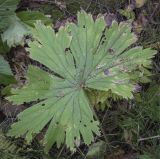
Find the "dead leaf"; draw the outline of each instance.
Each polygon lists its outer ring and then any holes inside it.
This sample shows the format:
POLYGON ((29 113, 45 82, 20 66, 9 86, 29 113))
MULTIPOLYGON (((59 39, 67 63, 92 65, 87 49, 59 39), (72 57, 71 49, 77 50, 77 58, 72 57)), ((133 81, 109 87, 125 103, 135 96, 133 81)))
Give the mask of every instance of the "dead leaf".
POLYGON ((133 22, 133 29, 136 34, 140 34, 141 32, 147 24, 148 22, 147 18, 145 17, 143 13, 140 13, 136 21, 133 22))
POLYGON ((105 142, 104 141, 100 141, 95 143, 89 147, 89 150, 86 156, 86 159, 104 159, 104 155, 106 148, 105 142))
POLYGON ((4 115, 8 118, 15 118, 17 115, 18 114, 25 109, 25 106, 21 105, 19 106, 13 105, 9 102, 5 100, 3 100, 0 104, 0 111, 3 112, 4 115))
POLYGON ((112 13, 108 13, 110 14, 105 14, 104 18, 107 26, 111 26, 111 25, 113 21, 117 21, 116 15, 112 13))
POLYGON ((76 23, 76 21, 74 17, 69 17, 65 19, 60 21, 57 21, 55 25, 54 24, 54 29, 58 30, 61 26, 66 26, 64 25, 68 22, 76 23))
POLYGON ((140 8, 145 4, 147 0, 135 0, 136 4, 136 8, 140 8))

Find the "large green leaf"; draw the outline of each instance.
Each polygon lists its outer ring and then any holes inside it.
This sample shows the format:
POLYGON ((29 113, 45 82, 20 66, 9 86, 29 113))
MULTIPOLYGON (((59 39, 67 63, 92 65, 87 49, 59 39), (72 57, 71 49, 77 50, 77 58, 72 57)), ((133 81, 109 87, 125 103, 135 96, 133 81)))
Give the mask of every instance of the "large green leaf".
POLYGON ((24 37, 24 35, 28 34, 28 30, 19 19, 17 16, 12 16, 8 19, 10 19, 10 24, 7 30, 6 29, 2 35, 2 38, 3 42, 7 42, 7 44, 9 47, 17 45, 22 43, 24 41, 22 40, 24 37))
POLYGON ((16 9, 19 2, 19 0, 0 0, 0 20, 1 18, 0 23, 0 32, 7 28, 9 26, 10 22, 9 17, 15 15, 15 13, 14 13, 16 9))
POLYGON ((19 2, 19 0, 0 0, 0 20, 1 18, 0 25, 0 31, 2 34, 3 32, 2 37, 3 42, 7 42, 7 43, 9 47, 21 44, 23 44, 24 35, 28 34, 31 28, 37 20, 41 20, 44 24, 50 24, 50 22, 51 22, 49 18, 45 17, 45 15, 39 12, 33 11, 22 11, 16 14, 15 11, 19 2))
POLYGON ((15 80, 11 71, 9 64, 8 65, 7 61, 5 61, 3 57, 0 55, 0 84, 8 84, 16 82, 15 81, 15 80))
POLYGON ((22 12, 18 12, 17 15, 21 20, 21 21, 29 26, 34 27, 34 22, 35 24, 37 20, 41 20, 44 24, 51 24, 51 19, 50 19, 43 14, 43 13, 36 11, 20 11, 22 12))
POLYGON ((56 74, 52 75, 34 66, 30 66, 26 76, 28 83, 21 88, 13 89, 12 91, 12 95, 6 98, 16 104, 20 104, 24 102, 38 101, 36 104, 19 114, 18 118, 19 120, 14 124, 9 132, 9 135, 19 137, 25 134, 28 142, 48 124, 48 128, 44 140, 46 150, 49 150, 54 143, 57 143, 58 148, 64 141, 69 149, 72 149, 80 144, 80 139, 81 135, 86 144, 90 144, 94 139, 94 134, 99 134, 98 126, 98 122, 94 119, 91 106, 86 95, 86 90, 91 89, 106 91, 110 90, 114 93, 126 98, 131 98, 133 97, 132 93, 134 89, 134 85, 136 81, 132 81, 130 75, 133 71, 137 70, 143 66, 147 67, 151 64, 151 59, 156 52, 150 49, 143 49, 140 47, 131 48, 131 45, 136 42, 137 38, 131 31, 131 25, 126 22, 119 23, 113 22, 112 26, 108 29, 105 24, 104 18, 103 16, 99 17, 94 21, 91 15, 82 11, 78 13, 78 20, 77 24, 69 23, 64 27, 61 27, 56 34, 51 27, 47 27, 40 23, 36 24, 33 33, 35 41, 30 42, 28 51, 30 52, 30 57, 46 66, 56 74))
POLYGON ((9 47, 21 44, 23 44, 24 40, 24 36, 28 34, 31 34, 31 30, 33 26, 34 28, 34 23, 36 23, 36 21, 40 21, 45 24, 50 24, 51 20, 48 18, 42 13, 34 11, 22 11, 18 13, 15 15, 11 15, 13 16, 8 17, 8 19, 10 23, 8 27, 4 32, 2 35, 2 38, 3 42, 7 42, 7 43, 9 47))
POLYGON ((97 134, 99 133, 97 125, 98 125, 98 122, 94 121, 93 117, 92 112, 85 94, 82 89, 77 89, 73 84, 68 81, 64 79, 60 79, 56 78, 41 70, 35 67, 30 66, 27 77, 29 82, 26 86, 21 89, 17 90, 13 90, 13 95, 8 100, 15 101, 14 104, 19 104, 25 102, 37 100, 38 99, 43 101, 26 110, 18 116, 23 120, 14 125, 14 129, 11 129, 9 134, 12 135, 19 136, 27 132, 26 137, 28 142, 32 140, 32 135, 40 132, 44 128, 47 123, 51 121, 51 123, 46 134, 45 139, 46 148, 47 150, 52 146, 54 142, 57 142, 57 146, 64 142, 66 132, 66 143, 68 147, 73 148, 74 146, 75 138, 80 141, 80 133, 81 133, 86 144, 90 144, 93 139, 92 131, 97 134), (38 119, 33 122, 34 118, 38 119), (79 112, 78 114, 75 112, 79 112))
POLYGON ((24 35, 27 31, 25 27, 20 21, 17 16, 16 17, 15 11, 19 2, 19 0, 0 0, 0 20, 1 18, 0 25, 0 32, 3 33, 2 37, 2 41, 5 42, 5 40, 10 48, 12 46, 18 44, 21 42, 24 35))

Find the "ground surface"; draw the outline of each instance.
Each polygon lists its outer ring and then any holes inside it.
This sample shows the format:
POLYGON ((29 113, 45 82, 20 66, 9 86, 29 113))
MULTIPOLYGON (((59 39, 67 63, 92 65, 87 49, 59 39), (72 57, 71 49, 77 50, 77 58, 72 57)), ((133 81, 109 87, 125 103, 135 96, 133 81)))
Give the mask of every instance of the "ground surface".
MULTIPOLYGON (((18 147, 24 146, 21 151, 21 156, 26 156, 30 159, 49 159, 53 158, 66 159, 83 159, 87 158, 94 159, 138 159, 136 158, 145 159, 160 159, 160 142, 158 136, 160 133, 160 121, 158 117, 154 119, 156 112, 160 112, 160 102, 157 95, 156 98, 152 98, 152 93, 154 94, 160 83, 160 4, 159 0, 148 0, 142 7, 133 9, 129 15, 125 16, 119 12, 119 9, 127 10, 128 7, 132 8, 133 2, 125 0, 82 0, 78 1, 74 0, 55 1, 43 0, 22 0, 17 11, 30 9, 33 10, 38 10, 46 14, 50 15, 54 25, 54 29, 58 29, 67 20, 73 21, 77 12, 82 8, 88 12, 91 12, 94 16, 100 13, 108 15, 108 24, 115 18, 118 22, 129 19, 134 13, 133 24, 133 28, 139 38, 137 45, 140 44, 146 47, 151 47, 159 51, 154 59, 151 80, 150 84, 143 84, 142 87, 141 92, 137 94, 135 100, 127 101, 119 99, 115 101, 111 98, 103 103, 99 102, 98 105, 106 106, 106 110, 96 110, 101 123, 102 128, 104 132, 102 136, 96 138, 95 145, 88 148, 82 143, 76 153, 72 154, 64 147, 59 148, 58 150, 55 145, 51 150, 49 155, 44 155, 41 148, 39 141, 41 134, 33 142, 31 146, 27 146, 23 140, 13 141, 8 141, 14 143, 18 147), (94 150, 92 156, 87 155, 89 150, 94 150), (101 145, 95 151, 93 147, 97 147, 97 142, 101 145), (156 89, 149 90, 154 87, 156 89)), ((12 69, 20 85, 23 85, 25 72, 29 63, 33 63, 41 67, 41 65, 30 60, 28 54, 22 46, 20 46, 11 49, 10 53, 7 54, 6 58, 9 62, 12 69)), ((3 94, 1 96, 0 119, 2 130, 7 130, 9 124, 13 122, 17 114, 29 106, 25 104, 17 107, 12 105, 5 100, 3 94)), ((0 153, 5 143, 5 141, 0 143, 0 153)), ((0 88, 4 88, 3 84, 0 88)))

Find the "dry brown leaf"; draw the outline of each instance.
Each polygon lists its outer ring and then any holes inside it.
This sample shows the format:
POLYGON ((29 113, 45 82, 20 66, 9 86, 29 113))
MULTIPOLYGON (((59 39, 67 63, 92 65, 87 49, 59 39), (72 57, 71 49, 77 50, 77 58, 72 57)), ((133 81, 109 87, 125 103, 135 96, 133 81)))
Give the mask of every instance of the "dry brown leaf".
POLYGON ((136 4, 136 6, 137 8, 141 8, 146 2, 148 0, 135 0, 136 4))

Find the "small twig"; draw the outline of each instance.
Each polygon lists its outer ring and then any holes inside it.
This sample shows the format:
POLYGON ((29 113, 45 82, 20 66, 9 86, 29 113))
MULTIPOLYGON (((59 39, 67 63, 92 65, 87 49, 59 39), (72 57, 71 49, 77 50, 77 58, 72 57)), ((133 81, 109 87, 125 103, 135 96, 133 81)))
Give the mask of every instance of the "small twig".
POLYGON ((158 136, 155 136, 143 138, 138 139, 138 143, 139 142, 152 139, 159 138, 160 138, 160 135, 156 135, 158 136))
POLYGON ((52 1, 53 0, 31 0, 31 1, 36 3, 40 3, 47 4, 45 3, 57 6, 62 12, 66 7, 65 5, 60 2, 56 0, 52 1))
POLYGON ((153 63, 156 68, 158 71, 159 72, 160 72, 160 68, 159 67, 156 63, 155 61, 154 63, 153 63))
POLYGON ((86 10, 87 12, 90 7, 92 3, 92 0, 91 0, 89 4, 86 8, 85 10, 86 10))
POLYGON ((151 19, 156 12, 158 8, 159 10, 160 6, 160 1, 157 6, 156 6, 154 10, 150 16, 149 19, 151 19))
POLYGON ((59 159, 65 147, 65 144, 61 149, 57 157, 57 159, 59 159))
POLYGON ((80 155, 84 158, 86 157, 84 153, 83 153, 79 147, 77 147, 77 149, 80 155))
MULTIPOLYGON (((102 133, 106 144, 109 149, 109 150, 112 154, 112 151, 110 147, 108 139, 103 128, 101 124, 100 125, 100 129, 102 133)), ((92 109, 94 116, 99 123, 100 123, 100 121, 96 113, 93 108, 92 109)))
POLYGON ((55 4, 55 1, 43 0, 31 0, 32 2, 39 3, 46 3, 55 4))

